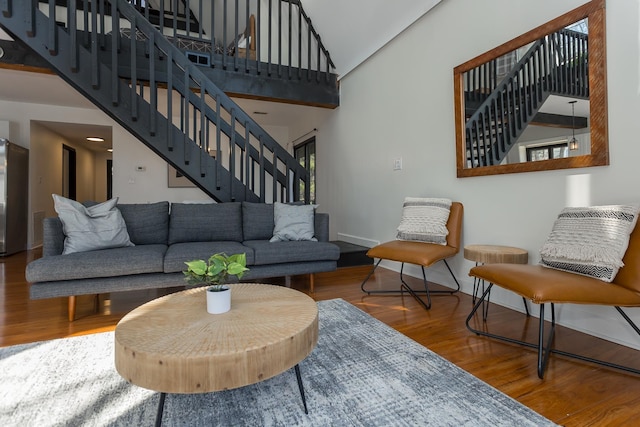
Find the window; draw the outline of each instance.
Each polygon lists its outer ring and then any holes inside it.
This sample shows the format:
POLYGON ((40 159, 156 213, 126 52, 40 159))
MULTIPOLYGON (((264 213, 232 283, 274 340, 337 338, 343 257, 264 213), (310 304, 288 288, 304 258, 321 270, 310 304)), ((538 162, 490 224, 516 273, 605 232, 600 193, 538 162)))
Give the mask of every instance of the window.
POLYGON ((294 155, 296 159, 309 172, 310 194, 310 201, 305 201, 305 189, 303 184, 300 189, 299 200, 304 202, 306 204, 315 204, 316 197, 315 196, 315 174, 316 160, 315 137, 313 137, 299 144, 294 147, 294 155))
POLYGON ((546 160, 560 158, 564 158, 569 156, 569 152, 568 143, 558 144, 542 146, 527 148, 526 152, 527 154, 527 161, 533 161, 546 160))

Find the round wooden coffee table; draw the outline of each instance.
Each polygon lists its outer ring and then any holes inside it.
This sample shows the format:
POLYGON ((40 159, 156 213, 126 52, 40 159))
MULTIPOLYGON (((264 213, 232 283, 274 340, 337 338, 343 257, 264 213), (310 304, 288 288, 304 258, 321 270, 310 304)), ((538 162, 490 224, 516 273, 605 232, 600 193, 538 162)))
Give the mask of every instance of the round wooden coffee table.
POLYGON ((316 302, 304 293, 285 287, 259 284, 231 284, 231 310, 222 314, 209 314, 206 309, 205 288, 191 289, 162 297, 145 304, 128 313, 118 324, 115 330, 115 367, 119 374, 130 383, 162 393, 158 409, 157 426, 161 421, 166 393, 204 393, 240 387, 268 379, 294 367, 305 409, 306 403, 298 363, 310 354, 318 341, 318 311, 316 302))

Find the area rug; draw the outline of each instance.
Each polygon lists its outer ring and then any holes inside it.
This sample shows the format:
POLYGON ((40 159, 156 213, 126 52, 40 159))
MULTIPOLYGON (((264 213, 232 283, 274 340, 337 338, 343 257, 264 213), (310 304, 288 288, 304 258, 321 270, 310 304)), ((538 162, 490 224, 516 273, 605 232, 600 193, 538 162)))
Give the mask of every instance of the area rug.
MULTIPOLYGON (((215 393, 188 395, 168 394, 165 403, 163 425, 168 426, 496 426, 547 426, 553 423, 345 301, 338 299, 319 302, 320 333, 318 345, 309 357, 300 363, 309 412, 305 415, 293 369, 261 383, 237 389, 215 393)), ((0 426, 153 426, 160 394, 128 384, 114 369, 113 332, 0 348, 0 426)))

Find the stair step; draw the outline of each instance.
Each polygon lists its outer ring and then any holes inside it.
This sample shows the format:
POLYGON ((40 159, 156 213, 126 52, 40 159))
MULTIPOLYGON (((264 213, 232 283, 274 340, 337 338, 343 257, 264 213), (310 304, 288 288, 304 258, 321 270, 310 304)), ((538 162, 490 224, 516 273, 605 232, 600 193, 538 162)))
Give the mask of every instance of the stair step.
POLYGON ((340 247, 340 257, 337 263, 337 268, 369 265, 373 265, 373 259, 365 255, 370 248, 346 242, 342 241, 332 241, 330 242, 340 247))

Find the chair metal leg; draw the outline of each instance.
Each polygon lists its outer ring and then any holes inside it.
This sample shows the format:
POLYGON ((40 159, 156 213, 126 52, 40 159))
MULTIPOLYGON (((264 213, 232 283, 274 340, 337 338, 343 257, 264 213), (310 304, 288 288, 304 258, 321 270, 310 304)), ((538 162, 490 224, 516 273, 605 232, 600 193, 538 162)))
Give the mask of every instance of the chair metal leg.
POLYGON ((544 312, 545 304, 540 304, 540 317, 539 326, 538 349, 538 368, 537 370, 539 379, 543 379, 544 373, 549 360, 549 356, 552 351, 553 340, 555 335, 555 308, 553 302, 551 305, 551 312, 552 316, 551 327, 547 341, 546 351, 545 352, 544 339, 544 312))
MULTIPOLYGON (((553 348, 553 341, 555 337, 555 306, 551 302, 551 328, 548 335, 546 346, 544 344, 544 304, 540 304, 540 315, 538 337, 538 343, 532 343, 476 329, 471 326, 470 322, 489 294, 493 285, 491 282, 482 295, 476 302, 471 312, 466 320, 466 325, 468 330, 477 335, 494 339, 535 349, 537 351, 538 365, 537 369, 539 378, 543 379, 548 363, 549 355, 553 353, 563 356, 576 359, 619 370, 640 375, 640 369, 630 367, 609 362, 553 348)), ((616 309, 640 337, 640 329, 619 306, 615 306, 616 309)))
POLYGON ((446 261, 447 260, 443 260, 456 284, 456 289, 452 290, 431 290, 429 287, 424 266, 421 266, 422 274, 423 278, 424 290, 414 290, 404 281, 403 271, 405 263, 401 262, 400 277, 400 289, 390 289, 368 290, 364 287, 366 283, 372 275, 382 260, 380 258, 361 284, 361 290, 369 295, 374 294, 392 294, 397 295, 398 293, 402 294, 405 290, 412 296, 427 310, 431 308, 431 294, 453 294, 459 291, 460 285, 453 272, 446 261), (421 295, 426 297, 426 301, 422 298, 420 298, 421 295))
MULTIPOLYGON (((475 304, 479 292, 484 292, 485 286, 485 281, 477 277, 474 277, 472 299, 472 304, 475 304)), ((488 303, 490 299, 490 295, 486 297, 487 306, 483 308, 483 319, 485 322, 488 315, 488 303)), ((530 316, 528 306, 525 298, 523 296, 523 303, 525 310, 527 316, 530 316)), ((474 264, 477 266, 481 265, 481 263, 477 262, 474 264)))
POLYGON ((423 265, 422 267, 423 281, 425 289, 423 294, 426 296, 427 300, 426 303, 418 294, 419 292, 422 293, 422 291, 414 291, 404 280, 403 275, 403 271, 404 263, 401 264, 400 276, 401 286, 400 288, 401 292, 405 290, 411 294, 414 298, 418 302, 427 310, 431 308, 431 297, 426 277, 423 265))
MULTIPOLYGON (((368 291, 364 288, 365 284, 373 274, 376 269, 382 260, 383 259, 379 259, 377 263, 374 265, 372 269, 366 277, 361 284, 361 290, 366 293, 368 294, 375 293, 380 293, 384 291, 368 291)), ((397 291, 392 291, 395 292, 397 291)))

